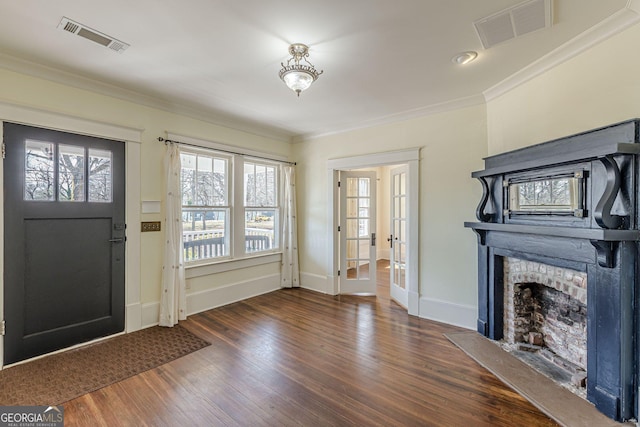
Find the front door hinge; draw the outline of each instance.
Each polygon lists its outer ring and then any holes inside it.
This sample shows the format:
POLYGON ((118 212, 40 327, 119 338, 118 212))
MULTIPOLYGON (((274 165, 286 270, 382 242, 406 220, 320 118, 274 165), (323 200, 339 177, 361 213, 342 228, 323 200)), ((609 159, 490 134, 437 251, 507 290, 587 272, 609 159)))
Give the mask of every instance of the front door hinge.
POLYGON ((1 149, 2 159, 5 159, 6 155, 6 145, 3 141, 1 149))
POLYGON ((5 322, 4 320, 0 322, 0 336, 4 336, 5 334, 6 329, 5 328, 5 322))
POLYGON ((338 233, 339 232, 341 231, 341 227, 339 225, 337 228, 338 233))
POLYGON ((338 187, 341 187, 341 183, 339 180, 337 183, 338 187))
POLYGON ((339 277, 341 273, 340 270, 338 270, 337 274, 339 277))

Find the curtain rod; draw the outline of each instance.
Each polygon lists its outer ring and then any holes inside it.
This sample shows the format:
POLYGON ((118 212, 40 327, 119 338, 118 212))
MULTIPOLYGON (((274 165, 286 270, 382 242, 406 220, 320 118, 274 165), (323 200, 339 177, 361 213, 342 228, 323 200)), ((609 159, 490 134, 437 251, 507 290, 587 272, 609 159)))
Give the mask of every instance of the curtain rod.
POLYGON ((166 144, 171 143, 199 148, 203 148, 235 155, 239 155, 254 158, 265 160, 292 165, 296 166, 296 162, 292 162, 274 159, 262 156, 236 152, 222 149, 215 148, 211 148, 189 143, 174 140, 166 139, 162 137, 158 137, 158 141, 166 144))

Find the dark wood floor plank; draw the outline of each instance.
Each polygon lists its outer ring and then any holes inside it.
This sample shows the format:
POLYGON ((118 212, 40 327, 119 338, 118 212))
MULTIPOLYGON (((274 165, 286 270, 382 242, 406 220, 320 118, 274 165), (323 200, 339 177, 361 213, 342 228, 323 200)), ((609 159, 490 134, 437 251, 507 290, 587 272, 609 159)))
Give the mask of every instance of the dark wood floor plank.
POLYGON ((211 346, 147 372, 81 397, 65 404, 65 426, 172 426, 176 425, 211 426, 398 426, 552 426, 556 424, 448 341, 442 334, 462 329, 412 316, 389 298, 388 264, 378 264, 378 297, 330 296, 301 289, 281 290, 192 316, 181 325, 210 342, 211 346))

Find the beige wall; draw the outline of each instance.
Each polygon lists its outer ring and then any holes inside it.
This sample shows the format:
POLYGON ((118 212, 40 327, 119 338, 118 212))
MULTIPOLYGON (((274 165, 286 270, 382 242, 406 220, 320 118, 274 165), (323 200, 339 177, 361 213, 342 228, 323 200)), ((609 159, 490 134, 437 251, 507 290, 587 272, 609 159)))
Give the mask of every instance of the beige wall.
POLYGON ((421 118, 309 140, 294 145, 294 157, 298 163, 298 209, 302 284, 321 281, 328 276, 329 241, 328 182, 327 160, 411 148, 421 147, 420 180, 419 290, 427 308, 434 304, 444 307, 453 306, 465 312, 471 320, 443 319, 434 312, 420 312, 421 317, 433 317, 474 328, 476 304, 476 240, 473 231, 463 228, 463 222, 473 220, 475 209, 481 194, 481 188, 470 176, 471 172, 482 168, 482 159, 486 154, 486 115, 484 106, 476 106, 421 118))
MULTIPOLYGON (((139 169, 141 200, 158 200, 164 202, 162 185, 164 144, 157 141, 158 136, 165 136, 166 131, 239 147, 288 157, 291 149, 290 144, 231 129, 183 116, 60 84, 0 69, 0 102, 91 120, 127 127, 142 129, 141 157, 139 169)), ((143 326, 153 319, 160 297, 162 254, 164 232, 141 233, 140 272, 141 304, 150 308, 146 316, 152 315, 142 322, 143 326)), ((190 279, 188 294, 216 297, 206 292, 236 283, 246 284, 253 278, 273 277, 279 275, 279 263, 274 263, 216 274, 211 274, 190 279)), ((141 214, 141 221, 163 220, 164 214, 141 214)), ((128 230, 140 229, 138 224, 128 224, 128 230)))
MULTIPOLYGON (((467 107, 458 110, 306 141, 293 145, 257 136, 156 109, 0 69, 0 101, 41 109, 76 117, 142 129, 140 176, 141 200, 162 200, 162 166, 163 145, 156 141, 166 130, 222 143, 287 156, 298 162, 298 209, 302 284, 327 281, 330 254, 328 244, 329 228, 327 160, 410 148, 421 147, 420 173, 419 264, 420 315, 474 328, 476 303, 476 240, 473 232, 463 227, 463 221, 474 220, 474 211, 481 192, 480 185, 470 178, 470 172, 483 168, 483 157, 640 116, 640 55, 636 54, 640 31, 638 24, 489 102, 484 106, 467 107)), ((162 233, 142 233, 141 238, 140 272, 142 303, 154 305, 159 300, 162 233)), ((277 275, 277 264, 191 278, 191 293, 206 292, 233 282, 244 283, 256 278, 277 275)), ((141 215, 143 221, 162 219, 162 214, 141 215)))
POLYGON ((640 56, 637 52, 640 39, 640 23, 595 46, 538 77, 487 103, 488 141, 488 154, 495 154, 634 118, 640 117, 640 56))

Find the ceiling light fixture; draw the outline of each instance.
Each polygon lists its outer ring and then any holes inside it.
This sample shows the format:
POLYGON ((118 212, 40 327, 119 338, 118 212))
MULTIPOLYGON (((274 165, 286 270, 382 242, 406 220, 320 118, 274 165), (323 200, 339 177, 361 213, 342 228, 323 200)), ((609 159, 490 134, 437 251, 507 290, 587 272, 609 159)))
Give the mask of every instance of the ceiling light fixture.
POLYGON ((306 59, 309 57, 308 46, 300 43, 291 44, 288 51, 292 57, 288 59, 287 64, 281 63, 283 68, 279 71, 279 76, 288 87, 297 93, 298 96, 314 82, 323 71, 318 72, 312 64, 306 59), (307 64, 300 64, 301 60, 307 64))
POLYGON ((460 65, 464 65, 469 63, 476 59, 478 55, 478 53, 474 51, 466 51, 468 52, 463 52, 458 54, 454 56, 451 60, 454 64, 460 65))

